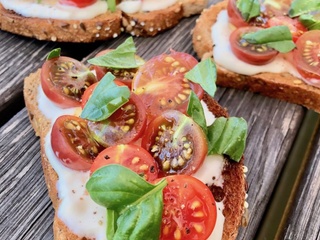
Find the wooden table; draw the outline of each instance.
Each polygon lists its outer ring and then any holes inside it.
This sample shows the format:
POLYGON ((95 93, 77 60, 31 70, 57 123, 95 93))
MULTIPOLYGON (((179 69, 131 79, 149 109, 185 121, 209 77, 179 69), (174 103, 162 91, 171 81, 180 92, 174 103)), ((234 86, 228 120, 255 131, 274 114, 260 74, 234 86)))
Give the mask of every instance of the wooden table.
MULTIPOLYGON (((249 188, 248 197, 250 216, 248 226, 240 229, 238 239, 286 239, 290 240, 303 239, 313 240, 320 239, 320 162, 320 146, 319 115, 300 106, 269 98, 248 92, 230 89, 218 88, 215 98, 222 105, 227 107, 231 116, 243 117, 247 120, 249 128, 245 158, 245 164, 248 168, 247 180, 249 188)), ((107 48, 115 48, 129 36, 124 34, 117 38, 108 41, 89 44, 79 44, 44 42, 17 36, 0 31, 0 112, 1 116, 0 141, 0 239, 53 239, 52 229, 53 211, 47 192, 41 167, 39 139, 35 135, 29 122, 23 100, 22 91, 24 78, 41 67, 47 53, 57 47, 62 47, 62 55, 66 55, 85 61, 101 50, 107 48)), ((175 28, 153 38, 134 38, 140 56, 146 59, 172 49, 189 53, 195 56, 191 42, 191 31, 195 23, 197 16, 184 20, 175 28)))

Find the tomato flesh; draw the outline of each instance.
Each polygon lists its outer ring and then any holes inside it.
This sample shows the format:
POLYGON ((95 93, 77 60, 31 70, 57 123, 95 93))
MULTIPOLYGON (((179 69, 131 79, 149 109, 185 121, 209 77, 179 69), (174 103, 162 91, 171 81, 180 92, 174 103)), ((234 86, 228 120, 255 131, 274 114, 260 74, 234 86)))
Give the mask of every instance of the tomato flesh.
POLYGON ((231 49, 237 58, 247 63, 255 65, 263 65, 272 61, 277 55, 278 51, 270 48, 264 44, 251 44, 242 38, 244 34, 256 31, 262 29, 258 27, 243 27, 235 30, 231 33, 230 38, 230 43, 231 49))
POLYGON ((112 146, 103 150, 96 158, 90 170, 92 173, 99 168, 106 165, 113 164, 120 164, 130 169, 138 174, 142 176, 148 181, 154 181, 158 176, 158 165, 150 154, 144 149, 138 146, 131 144, 121 144, 119 145, 112 146))
POLYGON ((81 118, 71 115, 62 115, 55 121, 52 128, 51 137, 51 145, 54 152, 57 157, 61 162, 65 166, 72 169, 77 170, 82 170, 84 171, 89 170, 95 158, 102 149, 102 148, 91 136, 89 130, 87 126, 87 121, 81 118))
POLYGON ((178 111, 174 110, 169 110, 164 112, 149 124, 142 139, 141 146, 151 153, 151 154, 159 164, 160 171, 159 175, 162 176, 174 174, 186 174, 190 175, 196 171, 202 164, 206 156, 208 149, 206 137, 201 128, 190 118, 178 111))
POLYGON ((313 30, 305 33, 297 40, 296 44, 296 48, 293 52, 293 60, 297 69, 299 72, 309 84, 314 85, 320 87, 320 66, 319 68, 320 62, 320 30, 313 30))
POLYGON ((80 106, 81 100, 82 95, 87 88, 94 83, 97 82, 95 75, 82 63, 74 59, 67 57, 58 57, 45 61, 42 67, 41 72, 41 85, 44 92, 47 97, 53 102, 57 105, 62 108, 75 107, 80 106))
POLYGON ((136 93, 142 100, 145 105, 149 121, 158 116, 164 111, 170 109, 175 109, 186 113, 186 111, 189 100, 190 91, 194 91, 201 100, 203 94, 203 90, 200 85, 191 82, 184 78, 184 74, 193 68, 198 62, 194 57, 188 54, 172 51, 170 54, 163 54, 155 57, 146 62, 144 65, 139 68, 133 80, 132 87, 132 91, 136 93))
POLYGON ((81 8, 89 6, 95 3, 98 0, 59 0, 59 3, 63 5, 66 5, 73 6, 81 8))
POLYGON ((126 103, 109 117, 108 119, 98 122, 93 122, 89 121, 88 126, 95 140, 105 147, 114 146, 112 145, 130 143, 135 141, 140 138, 144 131, 147 123, 146 114, 144 105, 138 96, 133 93, 131 93, 130 97, 128 102, 126 103))
POLYGON ((207 239, 213 230, 216 222, 217 211, 214 198, 208 187, 196 178, 186 175, 175 175, 166 177, 168 184, 163 191, 164 208, 163 210, 161 230, 160 239, 163 240, 186 239, 207 239))

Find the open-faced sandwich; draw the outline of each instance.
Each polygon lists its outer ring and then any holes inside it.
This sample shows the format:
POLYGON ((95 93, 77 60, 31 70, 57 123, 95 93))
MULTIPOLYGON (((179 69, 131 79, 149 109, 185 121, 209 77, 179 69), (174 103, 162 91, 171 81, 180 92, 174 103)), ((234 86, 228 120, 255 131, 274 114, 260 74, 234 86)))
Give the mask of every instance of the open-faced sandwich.
POLYGON ((25 79, 24 88, 25 101, 31 123, 41 142, 41 155, 44 172, 49 194, 55 210, 54 225, 54 239, 65 239, 206 239, 236 239, 239 226, 245 224, 247 211, 245 174, 247 170, 244 164, 243 155, 248 126, 243 118, 229 117, 227 111, 212 98, 215 92, 215 68, 211 59, 199 62, 189 54, 173 51, 156 56, 145 62, 137 54, 131 37, 116 49, 107 51, 89 60, 90 70, 85 64, 61 55, 59 49, 52 50, 42 68, 25 79))
POLYGON ((193 46, 200 59, 213 56, 217 69, 217 85, 234 88, 248 90, 304 106, 320 113, 320 67, 319 63, 320 49, 320 5, 318 0, 305 1, 301 0, 284 0, 280 1, 272 0, 265 1, 251 0, 224 0, 203 11, 197 22, 193 32, 193 46))
POLYGON ((33 37, 42 40, 65 42, 92 42, 117 37, 123 30, 135 36, 153 36, 160 32, 173 27, 178 24, 181 19, 200 12, 207 6, 207 0, 124 0, 120 1, 116 0, 0 0, 0 29, 6 31, 29 37, 33 37))

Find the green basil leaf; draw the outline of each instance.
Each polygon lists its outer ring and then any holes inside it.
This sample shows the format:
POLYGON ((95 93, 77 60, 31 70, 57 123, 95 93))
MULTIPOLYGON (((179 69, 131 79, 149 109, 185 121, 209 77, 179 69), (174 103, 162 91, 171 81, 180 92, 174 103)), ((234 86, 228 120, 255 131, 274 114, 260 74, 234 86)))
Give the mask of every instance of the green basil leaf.
POLYGON ((49 60, 53 58, 60 57, 61 49, 62 48, 57 48, 55 49, 54 49, 48 53, 46 60, 49 60))
POLYGON ((304 14, 299 17, 299 21, 309 30, 320 30, 320 11, 310 14, 304 14))
POLYGON ((265 44, 272 48, 273 48, 278 51, 283 53, 288 52, 295 48, 295 44, 292 40, 292 35, 288 27, 286 26, 276 26, 265 29, 259 30, 258 31, 245 34, 241 37, 250 43, 255 44, 265 44))
POLYGON ((130 96, 130 91, 128 87, 124 86, 119 86, 114 83, 115 78, 111 73, 107 73, 101 80, 96 87, 88 101, 85 106, 80 116, 81 117, 93 121, 101 121, 106 119, 114 113, 118 109, 127 102, 130 96))
POLYGON ((129 37, 125 42, 121 44, 114 50, 110 51, 103 55, 88 60, 89 63, 94 65, 111 68, 118 69, 127 69, 136 68, 144 64, 144 61, 139 58, 136 58, 136 48, 132 37, 129 37))
POLYGON ((114 210, 110 209, 106 209, 107 213, 107 239, 114 239, 114 235, 117 229, 117 225, 116 222, 119 216, 118 212, 114 210))
POLYGON ((242 118, 232 117, 228 118, 220 117, 215 120, 213 124, 208 127, 208 133, 207 135, 209 143, 208 146, 209 149, 208 154, 222 154, 227 155, 233 160, 238 162, 241 158, 245 149, 245 143, 247 135, 247 125, 246 121, 242 118))
POLYGON ((116 11, 116 0, 107 0, 108 7, 108 11, 109 10, 112 12, 116 11))
POLYGON ((122 214, 120 216, 117 221, 117 231, 115 232, 114 239, 118 239, 121 240, 125 239, 129 239, 128 236, 130 236, 130 239, 159 239, 160 233, 160 229, 162 217, 163 205, 163 196, 162 191, 158 191, 147 198, 143 199, 139 204, 131 206, 122 214))
POLYGON ((190 95, 187 111, 187 114, 201 127, 205 134, 207 134, 207 128, 205 116, 203 108, 201 104, 201 102, 195 93, 192 91, 190 95))
POLYGON ((313 11, 320 10, 320 1, 318 0, 293 0, 290 7, 289 14, 290 17, 296 17, 302 15, 302 14, 306 14, 313 11))
POLYGON ((216 79, 216 67, 212 60, 213 59, 208 58, 200 62, 192 69, 185 74, 185 78, 193 82, 200 84, 203 89, 211 96, 213 97, 216 91, 216 83, 215 85, 216 79))
POLYGON ((236 2, 237 8, 238 8, 244 20, 248 22, 253 18, 259 16, 260 14, 260 4, 259 0, 239 0, 237 1, 236 2))

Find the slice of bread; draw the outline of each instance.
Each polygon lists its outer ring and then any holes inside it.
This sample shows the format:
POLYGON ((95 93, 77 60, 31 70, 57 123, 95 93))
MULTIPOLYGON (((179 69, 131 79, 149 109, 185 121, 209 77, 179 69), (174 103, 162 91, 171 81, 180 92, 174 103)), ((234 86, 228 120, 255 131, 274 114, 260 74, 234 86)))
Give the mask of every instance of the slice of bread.
POLYGON ((176 26, 183 17, 187 17, 191 15, 200 13, 207 5, 207 0, 180 0, 175 4, 165 9, 147 12, 141 12, 133 14, 127 14, 118 10, 115 12, 107 12, 91 19, 81 20, 68 20, 46 19, 28 17, 24 17, 10 10, 5 9, 0 2, 0 30, 7 31, 16 34, 41 40, 64 42, 91 42, 113 38, 119 36, 123 29, 127 32, 135 36, 153 36, 161 32, 176 26))
MULTIPOLYGON (((223 230, 223 240, 228 240, 235 239, 237 235, 238 229, 242 222, 245 211, 244 205, 245 201, 246 187, 244 172, 243 157, 239 164, 233 161, 227 160, 222 174, 224 180, 222 192, 218 191, 219 196, 223 198, 224 208, 223 213, 225 220, 223 230)), ((49 195, 56 213, 57 212, 60 202, 56 186, 59 177, 51 165, 45 153, 45 137, 51 129, 51 125, 50 120, 48 120, 38 107, 38 91, 40 83, 40 69, 36 72, 29 75, 24 81, 24 87, 23 91, 25 100, 26 107, 28 111, 30 121, 34 129, 37 136, 40 136, 42 165, 49 195)), ((54 231, 54 239, 58 240, 69 239, 67 240, 86 239, 71 232, 61 219, 55 214, 53 227, 54 231)), ((207 104, 210 111, 217 117, 223 116, 228 117, 227 111, 222 107, 212 98, 205 94, 204 100, 207 104)))
MULTIPOLYGON (((304 106, 317 112, 320 112, 320 89, 316 87, 307 84, 301 80, 286 72, 280 73, 282 74, 265 72, 253 75, 252 76, 240 74, 229 71, 218 64, 216 64, 217 68, 217 85, 224 87, 227 87, 251 91, 257 93, 270 97, 275 98, 304 106)), ((193 37, 192 35, 194 49, 200 59, 201 58, 212 57, 213 53, 213 42, 211 34, 211 28, 216 21, 219 13, 227 8, 227 0, 222 1, 210 7, 202 12, 193 30, 193 37)))

